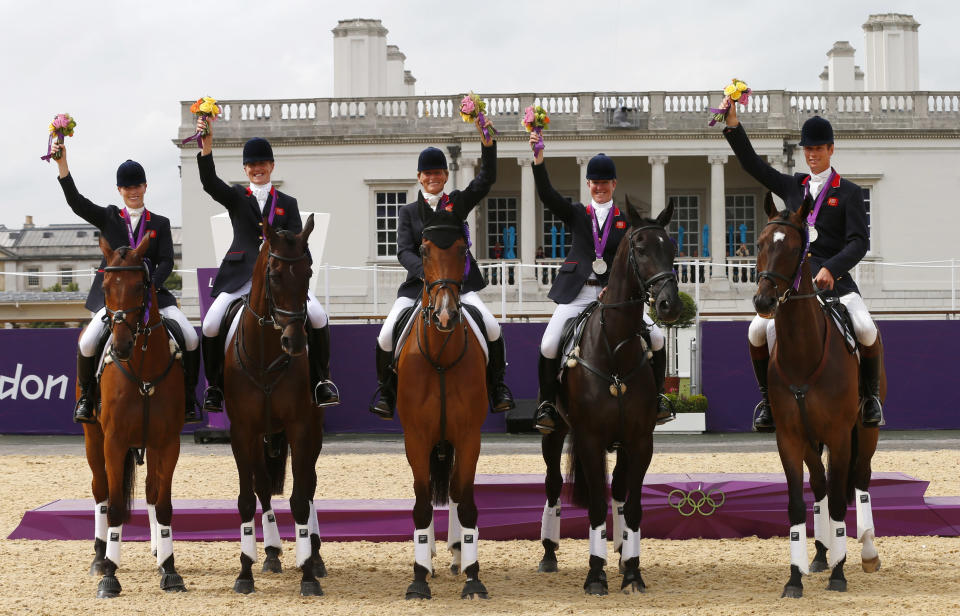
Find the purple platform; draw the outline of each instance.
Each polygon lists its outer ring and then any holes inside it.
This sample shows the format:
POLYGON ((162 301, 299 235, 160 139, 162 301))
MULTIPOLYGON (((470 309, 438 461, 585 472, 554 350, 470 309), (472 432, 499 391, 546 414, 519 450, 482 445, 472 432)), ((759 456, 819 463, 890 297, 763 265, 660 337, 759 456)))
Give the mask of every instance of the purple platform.
MULTIPOLYGON (((652 474, 647 476, 643 491, 644 512, 641 527, 643 537, 678 539, 701 538, 735 538, 755 535, 762 538, 784 536, 788 527, 786 509, 788 499, 783 474, 652 474), (669 495, 675 490, 673 504, 695 489, 711 495, 720 504, 711 514, 707 504, 699 511, 671 506, 669 495)), ((901 473, 875 473, 870 487, 877 535, 925 535, 960 536, 960 497, 923 497, 929 483, 901 473)), ((475 495, 484 540, 539 539, 541 514, 545 500, 542 475, 478 475, 475 495)), ((413 499, 367 500, 316 500, 321 536, 331 541, 408 541, 414 531, 411 515, 413 499)), ((93 537, 93 499, 59 500, 27 512, 9 539, 84 540, 93 537)), ((233 500, 174 500, 174 526, 177 540, 237 540, 240 522, 233 500)), ((560 535, 570 538, 586 538, 588 524, 586 510, 564 506, 560 535)), ((123 534, 126 540, 141 541, 150 539, 144 501, 138 500, 123 534)), ((273 499, 282 537, 292 539, 293 525, 287 499, 273 499)), ((435 522, 438 538, 446 538, 447 509, 436 509, 435 522)), ((851 506, 847 518, 848 530, 855 534, 856 514, 851 506)), ((814 498, 807 488, 808 509, 814 498)), ((812 533, 812 518, 808 513, 808 531, 812 533)), ((699 501, 699 493, 690 495, 699 501)))

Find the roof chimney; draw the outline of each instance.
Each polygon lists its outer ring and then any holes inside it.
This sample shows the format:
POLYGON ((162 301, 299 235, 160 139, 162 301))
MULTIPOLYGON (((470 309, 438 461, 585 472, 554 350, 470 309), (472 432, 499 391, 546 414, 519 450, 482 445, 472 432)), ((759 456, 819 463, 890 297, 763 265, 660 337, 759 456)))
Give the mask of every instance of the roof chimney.
POLYGON ((24 228, 27 229, 36 227, 35 226, 33 220, 33 216, 28 214, 25 218, 24 228))

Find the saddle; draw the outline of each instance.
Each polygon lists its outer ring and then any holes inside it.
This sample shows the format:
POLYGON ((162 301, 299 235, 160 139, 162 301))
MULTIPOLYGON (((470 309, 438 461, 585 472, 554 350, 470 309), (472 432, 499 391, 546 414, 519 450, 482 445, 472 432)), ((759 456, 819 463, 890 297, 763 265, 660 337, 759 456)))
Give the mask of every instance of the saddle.
POLYGON ((852 354, 857 353, 857 342, 854 331, 852 319, 846 306, 842 304, 838 296, 827 296, 821 298, 822 308, 829 321, 835 325, 842 336, 848 352, 852 354))
MULTIPOLYGON (((559 342, 559 349, 561 349, 563 358, 567 358, 573 350, 579 347, 582 338, 585 322, 600 304, 599 300, 589 303, 577 316, 568 319, 562 327, 559 342)), ((561 361, 559 371, 557 377, 558 381, 562 381, 562 376, 566 367, 566 361, 561 361)))
POLYGON ((245 295, 235 299, 229 306, 222 319, 219 330, 219 336, 222 344, 217 346, 222 346, 225 354, 230 340, 239 324, 239 316, 243 306, 245 295))
MULTIPOLYGON (((401 311, 394 326, 393 331, 394 365, 395 364, 406 341, 409 337, 409 333, 412 328, 414 317, 420 314, 420 302, 401 311)), ((487 335, 481 312, 474 306, 467 304, 461 304, 467 316, 467 321, 474 333, 485 355, 489 355, 486 343, 487 335)))

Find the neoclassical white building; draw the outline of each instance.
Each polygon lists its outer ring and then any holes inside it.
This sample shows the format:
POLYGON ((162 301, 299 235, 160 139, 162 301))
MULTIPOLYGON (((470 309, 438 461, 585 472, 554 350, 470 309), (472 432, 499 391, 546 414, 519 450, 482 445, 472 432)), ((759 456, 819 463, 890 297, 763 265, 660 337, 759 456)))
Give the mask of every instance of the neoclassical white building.
MULTIPOLYGON (((552 182, 563 194, 586 201, 585 166, 591 156, 602 151, 614 158, 618 169, 617 203, 627 196, 646 214, 655 215, 673 198, 677 205, 671 230, 688 265, 681 266, 683 289, 699 296, 701 309, 708 312, 750 311, 754 234, 763 221, 763 188, 741 170, 718 127, 707 127, 707 108, 719 104, 720 92, 653 92, 481 93, 499 130, 497 183, 471 219, 475 248, 492 285, 484 292, 494 312, 541 314, 553 309, 546 297, 550 266, 562 254, 569 237, 537 199, 531 167, 531 153, 520 120, 526 105, 541 104, 551 117, 546 154, 552 182)), ((416 197, 415 171, 418 152, 429 144, 446 149, 451 165, 450 188, 464 187, 474 175, 480 154, 474 126, 462 122, 457 111, 462 93, 418 97, 400 49, 386 43, 386 30, 378 20, 346 20, 335 27, 335 98, 224 101, 224 116, 217 122, 214 149, 218 173, 228 182, 246 182, 241 163, 241 145, 253 135, 270 139, 276 155, 275 183, 298 199, 302 210, 330 212, 331 220, 322 262, 330 267, 315 282, 332 315, 384 315, 403 276, 395 270, 396 208, 416 197)), ((839 41, 829 55, 821 92, 756 90, 741 118, 758 152, 784 172, 806 170, 798 144, 800 125, 815 113, 829 118, 838 134, 834 165, 840 174, 864 187, 871 227, 871 250, 856 276, 872 309, 947 310, 956 304, 957 275, 949 260, 960 261, 957 245, 960 154, 960 93, 917 90, 917 22, 907 15, 872 15, 865 25, 867 74, 854 64, 852 45, 839 41)), ((201 190, 193 145, 181 146, 184 267, 214 267, 220 262, 212 247, 209 217, 223 210, 201 190)), ((188 102, 182 102, 178 144, 194 130, 188 102)), ((192 282, 184 279, 185 309, 196 316, 192 282)))

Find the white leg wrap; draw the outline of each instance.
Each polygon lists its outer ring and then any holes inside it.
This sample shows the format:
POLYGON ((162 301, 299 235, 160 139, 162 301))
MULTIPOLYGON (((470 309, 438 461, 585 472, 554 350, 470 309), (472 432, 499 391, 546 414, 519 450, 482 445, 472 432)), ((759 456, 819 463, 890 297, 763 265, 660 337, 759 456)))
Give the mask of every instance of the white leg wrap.
POLYGON ((828 497, 824 496, 821 500, 814 503, 813 508, 814 538, 821 543, 826 548, 830 548, 830 534, 828 502, 828 497))
POLYGON ((310 530, 311 535, 317 535, 319 538, 319 525, 316 506, 314 500, 310 500, 310 511, 308 521, 308 526, 310 530))
POLYGON ((625 561, 631 558, 640 556, 640 544, 641 534, 639 529, 635 532, 626 527, 622 532, 622 545, 621 560, 625 561))
POLYGON ((478 556, 478 546, 479 534, 477 528, 469 529, 464 527, 461 532, 461 566, 464 570, 473 564, 477 562, 478 556))
POLYGON ((790 564, 798 567, 801 573, 805 575, 809 575, 809 569, 807 549, 807 543, 806 526, 804 522, 790 527, 790 564))
POLYGON ((157 525, 157 564, 162 565, 173 553, 173 543, 172 530, 171 526, 165 525, 157 525))
POLYGON ((431 548, 433 532, 432 522, 428 528, 415 530, 413 537, 415 548, 415 562, 426 569, 432 574, 432 550, 431 548))
POLYGON ((626 527, 624 515, 624 509, 625 503, 612 498, 611 503, 611 507, 613 526, 613 531, 612 535, 614 551, 620 550, 624 539, 623 534, 626 527))
POLYGON ((119 567, 121 562, 122 525, 117 527, 109 527, 107 531, 108 537, 106 551, 106 557, 112 562, 119 567))
POLYGON ((458 515, 458 503, 451 501, 448 504, 448 535, 447 542, 448 550, 455 553, 455 561, 459 561, 459 551, 454 549, 454 544, 459 542, 462 529, 458 515))
POLYGON ((589 532, 589 542, 590 550, 589 552, 591 556, 596 556, 602 559, 606 562, 607 558, 607 540, 605 523, 601 523, 597 528, 591 528, 589 532))
POLYGON ((107 514, 108 500, 95 504, 95 538, 106 542, 107 538, 107 514))
POLYGON ((548 539, 559 546, 561 515, 561 506, 559 500, 555 507, 550 507, 549 502, 545 503, 541 524, 541 540, 548 539))
POLYGON ((862 544, 865 533, 870 532, 871 537, 873 536, 874 524, 872 514, 872 502, 868 492, 857 489, 855 491, 857 522, 857 538, 862 544))
POLYGON ((249 557, 253 562, 257 561, 256 535, 255 532, 255 523, 252 518, 250 521, 242 524, 240 528, 241 540, 241 552, 249 557))
POLYGON ((311 548, 310 533, 308 525, 295 524, 295 542, 296 566, 301 567, 310 557, 312 552, 311 548))
POLYGON ((274 511, 272 509, 264 512, 262 515, 263 541, 264 547, 273 547, 282 548, 282 543, 274 511))
POLYGON ((837 521, 830 519, 831 538, 831 542, 828 553, 828 565, 831 569, 838 563, 845 558, 847 550, 846 545, 846 525, 844 520, 837 521))
POLYGON ((155 555, 158 554, 157 541, 157 526, 156 509, 155 505, 146 504, 150 529, 150 543, 151 553, 155 555))

